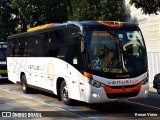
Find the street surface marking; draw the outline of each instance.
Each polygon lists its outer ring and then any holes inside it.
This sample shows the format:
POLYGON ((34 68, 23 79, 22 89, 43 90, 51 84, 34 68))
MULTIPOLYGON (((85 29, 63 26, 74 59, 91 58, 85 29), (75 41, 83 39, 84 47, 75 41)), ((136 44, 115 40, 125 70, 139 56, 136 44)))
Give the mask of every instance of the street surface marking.
POLYGON ((160 111, 160 108, 158 107, 153 106, 140 103, 136 102, 128 101, 127 102, 134 104, 140 105, 148 107, 153 107, 151 108, 159 109, 160 111))
POLYGON ((53 106, 53 105, 60 108, 64 109, 70 112, 72 112, 79 115, 82 115, 82 119, 83 117, 87 117, 93 120, 104 120, 102 118, 96 117, 90 117, 93 116, 93 115, 85 113, 85 112, 78 111, 77 109, 71 108, 70 107, 58 104, 52 101, 41 98, 31 95, 23 93, 19 91, 8 88, 5 88, 0 86, 0 89, 2 89, 10 92, 15 94, 19 94, 20 95, 28 98, 32 98, 32 99, 47 105, 53 106))

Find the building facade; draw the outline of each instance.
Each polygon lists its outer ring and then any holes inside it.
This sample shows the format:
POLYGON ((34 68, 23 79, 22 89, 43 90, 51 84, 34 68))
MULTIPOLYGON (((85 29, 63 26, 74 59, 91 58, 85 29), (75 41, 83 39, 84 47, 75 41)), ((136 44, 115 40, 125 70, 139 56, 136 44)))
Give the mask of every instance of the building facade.
POLYGON ((155 74, 160 73, 160 13, 159 11, 158 15, 150 14, 152 15, 146 15, 142 13, 141 9, 138 9, 133 6, 132 4, 132 7, 129 3, 130 0, 124 0, 124 4, 126 9, 125 10, 125 17, 126 21, 133 22, 135 22, 139 24, 139 28, 140 27, 143 34, 143 36, 145 40, 146 45, 148 54, 149 76, 149 82, 152 83, 154 78, 155 74))

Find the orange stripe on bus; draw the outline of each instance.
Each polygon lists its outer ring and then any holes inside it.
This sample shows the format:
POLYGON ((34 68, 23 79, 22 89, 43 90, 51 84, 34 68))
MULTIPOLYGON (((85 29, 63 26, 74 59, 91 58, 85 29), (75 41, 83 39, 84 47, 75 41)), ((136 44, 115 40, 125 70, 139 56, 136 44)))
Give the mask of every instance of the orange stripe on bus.
POLYGON ((48 24, 47 24, 35 27, 31 28, 28 29, 27 32, 30 32, 42 29, 54 26, 54 24, 52 23, 48 24))
POLYGON ((92 79, 93 78, 92 74, 85 72, 84 71, 84 76, 86 76, 88 78, 92 79))
POLYGON ((122 22, 119 22, 115 21, 112 23, 105 21, 98 21, 99 23, 105 25, 109 27, 115 27, 113 28, 121 27, 122 26, 122 22))
POLYGON ((106 93, 125 93, 132 92, 136 92, 140 91, 141 87, 141 84, 139 84, 133 87, 127 88, 121 88, 123 87, 119 88, 111 88, 107 86, 105 86, 103 87, 106 93))

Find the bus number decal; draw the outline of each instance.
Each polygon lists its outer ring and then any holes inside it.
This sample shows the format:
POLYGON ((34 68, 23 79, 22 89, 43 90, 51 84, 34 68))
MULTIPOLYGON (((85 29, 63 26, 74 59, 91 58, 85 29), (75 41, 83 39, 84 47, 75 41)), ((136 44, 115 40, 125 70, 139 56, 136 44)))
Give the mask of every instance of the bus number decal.
POLYGON ((102 68, 101 61, 99 60, 94 60, 92 61, 93 67, 93 69, 101 69, 102 68))

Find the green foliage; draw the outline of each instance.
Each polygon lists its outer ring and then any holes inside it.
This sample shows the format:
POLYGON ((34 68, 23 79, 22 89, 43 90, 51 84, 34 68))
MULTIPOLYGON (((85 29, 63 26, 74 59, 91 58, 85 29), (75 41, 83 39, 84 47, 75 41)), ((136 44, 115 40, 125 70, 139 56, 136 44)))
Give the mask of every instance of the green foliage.
POLYGON ((0 41, 5 41, 7 40, 7 36, 11 34, 16 33, 15 29, 17 26, 18 21, 17 18, 18 16, 16 15, 17 13, 18 12, 10 7, 11 1, 9 0, 1 0, 0 5, 0 41))
POLYGON ((13 34, 21 32, 25 32, 27 29, 27 27, 31 27, 48 23, 54 23, 59 22, 57 23, 65 22, 69 20, 75 20, 79 21, 86 20, 121 20, 124 11, 123 6, 123 1, 121 0, 1 0, 0 11, 0 39, 6 39, 7 36, 13 34))
POLYGON ((72 11, 69 17, 69 20, 76 20, 80 21, 87 20, 117 20, 121 20, 122 18, 123 12, 124 14, 123 1, 121 0, 90 0, 71 0, 71 3, 72 11))
POLYGON ((143 12, 143 13, 148 14, 158 14, 159 11, 160 13, 160 0, 130 0, 130 4, 135 5, 136 8, 141 8, 143 12))
POLYGON ((34 26, 43 24, 47 23, 56 22, 63 22, 67 20, 68 20, 68 0, 12 0, 12 6, 13 8, 18 10, 19 14, 27 21, 30 26, 34 26))

